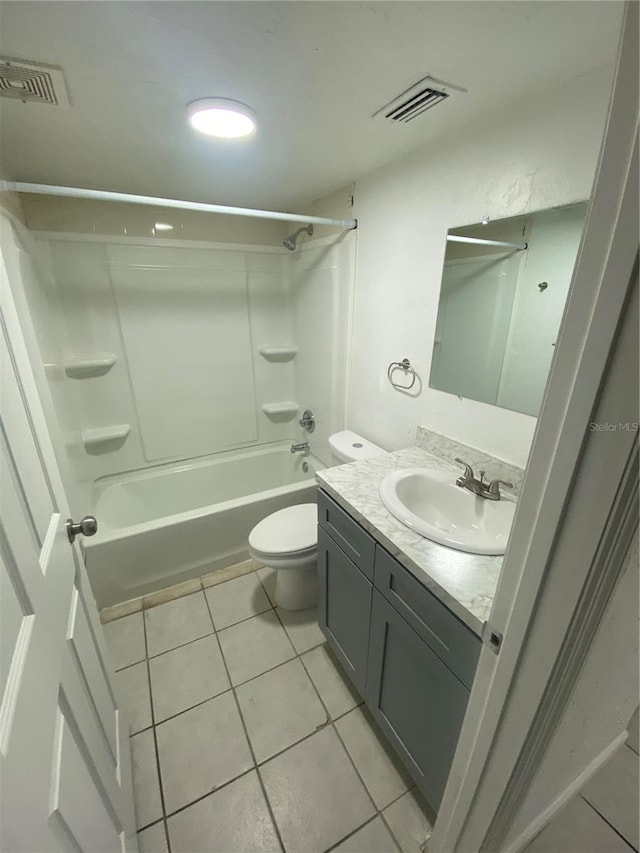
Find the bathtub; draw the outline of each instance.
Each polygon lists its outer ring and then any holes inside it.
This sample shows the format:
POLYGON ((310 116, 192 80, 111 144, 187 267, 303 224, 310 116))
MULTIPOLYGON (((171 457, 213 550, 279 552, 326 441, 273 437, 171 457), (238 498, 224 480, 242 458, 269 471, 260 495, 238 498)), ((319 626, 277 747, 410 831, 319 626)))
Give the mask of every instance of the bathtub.
POLYGON ((93 513, 98 521, 98 534, 83 542, 86 565, 98 607, 102 608, 203 574, 248 558, 247 538, 252 527, 268 514, 293 504, 315 501, 315 471, 325 466, 313 456, 291 455, 289 444, 277 444, 262 448, 222 454, 186 463, 157 466, 151 469, 97 479, 93 492, 93 513))

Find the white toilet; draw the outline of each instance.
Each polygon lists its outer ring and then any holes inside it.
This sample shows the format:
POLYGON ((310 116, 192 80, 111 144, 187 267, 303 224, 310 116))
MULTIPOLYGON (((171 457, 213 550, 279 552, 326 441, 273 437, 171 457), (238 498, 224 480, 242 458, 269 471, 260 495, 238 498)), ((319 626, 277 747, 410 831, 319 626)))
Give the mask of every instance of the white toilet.
MULTIPOLYGON (((249 534, 249 554, 255 561, 276 570, 275 603, 286 610, 300 610, 312 607, 317 602, 317 504, 311 503, 291 506, 271 514, 258 523, 249 534)), ((340 464, 386 454, 383 449, 349 430, 345 430, 331 435, 329 441, 334 462, 340 464)))

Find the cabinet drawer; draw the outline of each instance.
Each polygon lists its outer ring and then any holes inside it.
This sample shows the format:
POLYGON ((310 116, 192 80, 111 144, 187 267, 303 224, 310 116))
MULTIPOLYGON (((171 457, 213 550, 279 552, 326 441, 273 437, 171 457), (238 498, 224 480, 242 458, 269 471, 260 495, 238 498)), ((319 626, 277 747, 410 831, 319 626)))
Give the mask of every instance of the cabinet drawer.
POLYGON ((324 530, 318 529, 319 624, 330 646, 358 690, 364 696, 366 684, 370 616, 373 587, 371 583, 324 530))
POLYGON ((452 613, 404 567, 381 547, 376 546, 374 585, 407 621, 417 633, 463 683, 470 689, 474 677, 481 646, 480 639, 452 613))
POLYGON ((373 581, 373 570, 375 547, 375 540, 331 498, 320 489, 318 495, 318 523, 338 544, 352 561, 369 579, 373 581))

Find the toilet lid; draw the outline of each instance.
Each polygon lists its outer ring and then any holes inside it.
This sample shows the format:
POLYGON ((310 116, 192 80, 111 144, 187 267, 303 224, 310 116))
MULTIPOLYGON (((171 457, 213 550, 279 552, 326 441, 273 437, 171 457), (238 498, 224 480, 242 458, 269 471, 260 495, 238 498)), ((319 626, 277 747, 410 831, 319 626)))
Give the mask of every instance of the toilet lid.
POLYGON ((268 554, 283 554, 308 550, 317 545, 317 505, 313 503, 297 505, 280 510, 266 517, 254 527, 249 536, 249 545, 253 550, 268 554))

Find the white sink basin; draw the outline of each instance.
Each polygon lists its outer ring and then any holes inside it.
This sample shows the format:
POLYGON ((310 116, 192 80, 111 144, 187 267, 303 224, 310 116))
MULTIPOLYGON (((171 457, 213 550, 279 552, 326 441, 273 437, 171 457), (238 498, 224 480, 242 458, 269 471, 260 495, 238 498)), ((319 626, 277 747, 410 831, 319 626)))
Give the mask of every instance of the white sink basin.
POLYGON ((418 468, 394 471, 385 477, 380 486, 380 496, 385 506, 393 516, 405 525, 424 537, 443 545, 466 552, 485 555, 503 555, 505 551, 515 510, 515 500, 509 496, 502 495, 500 500, 493 501, 474 495, 468 490, 455 485, 456 472, 418 468))

